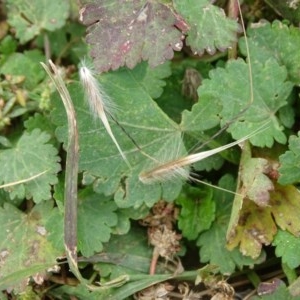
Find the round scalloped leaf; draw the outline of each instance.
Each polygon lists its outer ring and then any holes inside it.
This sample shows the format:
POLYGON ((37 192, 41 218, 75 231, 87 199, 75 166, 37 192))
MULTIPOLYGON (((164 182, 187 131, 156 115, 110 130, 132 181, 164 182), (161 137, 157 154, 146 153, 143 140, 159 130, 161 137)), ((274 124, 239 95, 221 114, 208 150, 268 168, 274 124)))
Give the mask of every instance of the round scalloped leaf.
POLYGON ((42 132, 38 129, 34 129, 31 133, 24 132, 14 147, 0 152, 0 180, 1 184, 7 184, 27 179, 36 175, 41 174, 40 176, 26 182, 11 186, 5 189, 10 193, 11 200, 17 197, 22 198, 32 199, 37 203, 51 198, 51 185, 58 183, 56 172, 60 171, 60 159, 57 154, 57 149, 52 145, 48 143, 50 136, 44 132, 42 132))
MULTIPOLYGON (((247 31, 250 53, 252 61, 256 60, 263 62, 272 57, 277 60, 279 65, 285 65, 288 72, 288 79, 299 85, 300 81, 299 77, 300 67, 300 54, 299 50, 300 44, 300 33, 299 28, 291 26, 289 27, 285 24, 279 21, 275 21, 271 24, 265 21, 254 25, 247 31)), ((245 46, 245 40, 243 37, 240 44, 242 52, 246 55, 248 55, 245 46)))
POLYGON ((300 137, 298 136, 291 136, 289 140, 289 150, 280 156, 280 166, 279 170, 280 176, 278 181, 279 183, 284 185, 288 184, 292 184, 295 182, 299 182, 300 178, 300 137))
POLYGON ((276 247, 276 248, 275 252, 277 257, 281 257, 282 258, 282 262, 286 264, 292 269, 296 269, 300 264, 300 258, 298 254, 300 250, 300 241, 299 237, 297 237, 288 232, 289 231, 278 230, 278 231, 273 241, 272 245, 276 247))
POLYGON ((117 208, 116 204, 110 199, 106 198, 102 195, 96 194, 90 189, 86 189, 79 195, 78 218, 78 247, 84 257, 88 257, 94 254, 94 252, 101 252, 103 247, 103 242, 109 241, 112 231, 112 227, 117 225, 118 219, 116 212, 117 208))
POLYGON ((210 228, 212 223, 215 218, 215 203, 212 198, 213 198, 213 192, 211 187, 207 187, 201 190, 187 186, 184 190, 179 196, 176 200, 176 204, 181 206, 180 212, 178 218, 178 226, 181 231, 183 236, 189 240, 194 240, 198 237, 201 232, 210 228))
POLYGON ((30 2, 25 1, 21 0, 8 0, 6 2, 8 14, 8 21, 11 26, 15 28, 16 32, 16 36, 20 41, 21 43, 25 43, 31 40, 43 30, 53 31, 60 28, 64 26, 67 19, 69 15, 70 4, 68 0, 30 0, 30 2))
POLYGON ((15 207, 7 203, 0 207, 0 255, 1 259, 0 264, 1 269, 0 276, 0 289, 12 288, 13 284, 24 284, 24 288, 28 283, 29 277, 39 272, 41 277, 46 269, 56 264, 56 258, 62 255, 63 251, 56 249, 54 245, 48 239, 50 227, 45 226, 47 219, 53 214, 57 214, 57 209, 53 208, 53 204, 50 200, 41 204, 36 205, 30 213, 24 214, 15 207))
POLYGON ((195 54, 202 54, 205 50, 212 55, 218 50, 223 51, 232 46, 232 45, 236 40, 236 34, 239 28, 238 23, 232 19, 226 18, 224 11, 220 8, 211 4, 211 1, 207 0, 175 0, 174 3, 177 12, 183 16, 191 28, 187 32, 188 38, 185 40, 195 54))
POLYGON ((147 60, 150 66, 157 66, 164 62, 173 58, 174 52, 182 49, 182 34, 175 26, 177 19, 171 9, 167 6, 157 2, 134 0, 129 1, 111 0, 94 0, 93 2, 85 5, 80 13, 80 19, 84 25, 88 26, 86 39, 87 43, 91 45, 91 56, 93 57, 95 66, 97 70, 102 71, 114 70, 126 65, 129 68, 134 68, 137 64, 143 60, 147 60))
POLYGON ((204 80, 198 91, 199 97, 217 99, 222 104, 223 108, 221 114, 221 127, 230 124, 228 130, 236 140, 246 136, 264 128, 264 130, 249 139, 253 145, 262 147, 266 146, 271 147, 275 140, 280 143, 286 143, 286 138, 276 114, 281 107, 287 105, 287 99, 292 89, 292 83, 287 80, 287 72, 284 66, 279 66, 275 59, 270 58, 262 64, 258 62, 252 63, 253 87, 250 86, 249 69, 248 65, 241 59, 228 62, 225 68, 217 68, 209 73, 210 79, 204 80), (253 88, 253 99, 252 100, 250 91, 253 88))
POLYGON ((0 70, 1 74, 13 76, 24 76, 24 86, 26 89, 33 90, 37 85, 39 83, 45 78, 45 73, 40 66, 39 62, 45 59, 44 55, 38 50, 30 50, 28 51, 24 51, 24 53, 14 53, 9 56, 1 66, 0 70))
MULTIPOLYGON (((225 211, 216 211, 217 218, 210 229, 206 231, 200 235, 197 241, 197 245, 200 247, 199 254, 202 263, 208 263, 219 266, 221 273, 225 274, 229 274, 235 271, 236 267, 241 268, 244 266, 251 266, 260 262, 263 261, 264 253, 254 259, 250 257, 244 255, 237 249, 228 250, 226 246, 226 229, 228 224, 230 213, 230 203, 225 203, 227 210, 225 211)), ((215 200, 218 202, 219 198, 215 200)))

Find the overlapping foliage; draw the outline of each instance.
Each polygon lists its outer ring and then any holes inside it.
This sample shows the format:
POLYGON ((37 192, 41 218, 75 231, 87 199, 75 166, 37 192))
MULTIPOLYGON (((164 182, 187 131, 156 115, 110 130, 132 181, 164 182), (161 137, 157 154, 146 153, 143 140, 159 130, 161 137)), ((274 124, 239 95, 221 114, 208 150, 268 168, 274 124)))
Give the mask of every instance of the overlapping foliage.
MULTIPOLYGON (((58 65, 65 65, 61 70, 76 110, 80 145, 78 211, 78 244, 83 266, 89 263, 101 277, 101 289, 90 293, 83 283, 75 288, 64 286, 52 290, 52 295, 72 294, 81 299, 123 299, 155 283, 174 277, 186 281, 187 271, 178 276, 173 273, 164 274, 163 266, 157 265, 158 274, 153 276, 147 274, 152 254, 146 240, 147 233, 133 220, 141 220, 147 216, 151 208, 162 200, 176 206, 177 215, 172 219, 182 234, 182 249, 192 243, 200 255, 193 268, 200 268, 200 263, 216 264, 221 274, 232 274, 237 270, 260 264, 269 257, 263 247, 270 245, 274 247, 276 256, 294 272, 300 262, 295 255, 299 249, 300 222, 299 193, 295 185, 300 179, 298 155, 297 111, 300 62, 299 54, 300 32, 298 28, 280 21, 258 23, 247 30, 249 53, 244 38, 237 38, 240 28, 237 22, 226 17, 223 10, 207 0, 195 1, 106 1, 94 0, 81 7, 80 20, 87 28, 87 43, 96 69, 102 73, 98 78, 105 92, 116 103, 115 116, 119 124, 111 121, 112 130, 132 168, 126 165, 101 123, 92 118, 81 86, 78 82, 77 65, 90 52, 83 39, 84 27, 71 18, 80 8, 69 7, 69 1, 33 1, 29 7, 23 0, 6 2, 7 22, 11 29, 0 40, 0 73, 4 76, 0 86, 0 186, 0 222, 3 229, 0 247, 0 287, 4 290, 24 291, 27 278, 38 273, 42 279, 48 278, 45 270, 56 263, 56 258, 64 256, 63 233, 65 151, 67 147, 69 130, 63 105, 51 82, 39 64, 50 52, 58 65), (216 188, 194 183, 188 184, 181 178, 146 185, 139 180, 139 174, 165 162, 193 152, 214 148, 254 133, 241 151, 233 149, 194 164, 191 170, 192 176, 216 186, 216 188), (239 43, 241 55, 237 60, 228 60, 218 52, 232 47, 235 42, 239 43), (201 79, 201 87, 193 86, 193 78, 184 78, 187 69, 194 69, 201 79), (190 84, 199 99, 195 102, 184 94, 183 84, 190 84), (206 52, 212 57, 206 60, 200 55, 206 52)), ((280 285, 277 291, 279 297, 289 295, 286 286, 280 285)), ((295 283, 290 290, 294 295, 298 295, 295 283)), ((193 272, 192 281, 198 275, 193 272)))

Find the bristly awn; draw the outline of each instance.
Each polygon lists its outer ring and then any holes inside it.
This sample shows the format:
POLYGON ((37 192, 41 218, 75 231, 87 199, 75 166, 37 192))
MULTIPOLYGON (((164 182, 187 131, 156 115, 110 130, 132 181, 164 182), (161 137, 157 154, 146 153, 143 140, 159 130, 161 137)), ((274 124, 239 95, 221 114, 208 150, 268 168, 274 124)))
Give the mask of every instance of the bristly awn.
POLYGON ((125 155, 115 137, 111 129, 107 116, 108 115, 115 121, 117 120, 113 116, 113 111, 114 105, 108 95, 104 93, 104 92, 100 84, 96 78, 92 70, 86 65, 84 61, 82 61, 79 71, 80 80, 83 86, 85 94, 85 97, 89 105, 90 110, 92 115, 94 119, 100 118, 107 132, 117 148, 123 159, 130 169, 131 167, 125 155))
MULTIPOLYGON (((220 152, 224 150, 239 144, 243 142, 259 132, 265 128, 268 122, 258 130, 236 141, 220 147, 210 150, 192 154, 182 157, 172 159, 166 162, 161 162, 157 165, 157 159, 153 159, 153 161, 156 161, 156 165, 151 168, 148 168, 148 170, 143 170, 139 175, 139 180, 144 183, 148 184, 167 181, 178 177, 186 180, 190 179, 190 180, 213 186, 208 183, 199 180, 192 177, 189 171, 188 166, 220 152)), ((245 44, 248 55, 248 71, 250 91, 250 98, 248 103, 245 108, 241 110, 239 114, 230 122, 224 126, 216 133, 206 142, 199 147, 195 146, 193 147, 194 151, 198 150, 204 146, 210 141, 216 137, 222 132, 227 129, 230 124, 238 119, 242 115, 246 112, 253 102, 254 95, 253 94, 253 83, 251 61, 248 42, 246 35, 246 32, 239 1, 237 1, 241 22, 242 29, 244 33, 245 37, 245 44)))

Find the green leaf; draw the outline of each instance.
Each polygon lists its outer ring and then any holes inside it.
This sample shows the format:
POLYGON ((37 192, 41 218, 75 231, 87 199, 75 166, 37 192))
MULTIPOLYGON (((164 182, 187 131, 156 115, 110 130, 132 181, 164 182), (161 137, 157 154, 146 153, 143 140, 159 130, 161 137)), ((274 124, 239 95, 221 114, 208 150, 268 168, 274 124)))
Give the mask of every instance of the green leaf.
POLYGON ((88 26, 87 43, 91 45, 91 55, 97 70, 101 72, 112 69, 113 70, 125 65, 132 69, 142 60, 147 60, 152 67, 157 66, 169 59, 173 58, 173 51, 181 50, 182 46, 182 33, 174 26, 177 20, 175 15, 169 7, 158 2, 131 0, 132 1, 107 0, 103 1, 95 0, 85 5, 81 12, 80 19, 84 25, 88 26))
POLYGON ((12 147, 12 144, 7 137, 0 135, 0 142, 1 148, 8 148, 12 147))
MULTIPOLYGON (((299 75, 300 63, 300 54, 298 50, 300 46, 300 33, 297 27, 289 26, 277 20, 271 24, 268 22, 262 22, 257 25, 247 30, 248 40, 250 51, 252 61, 257 60, 261 62, 267 61, 271 57, 276 59, 279 65, 284 65, 288 72, 288 79, 296 84, 300 83, 299 75)), ((244 37, 241 40, 241 48, 244 54, 247 56, 244 37)))
POLYGON ((178 123, 180 123, 182 116, 182 111, 185 109, 190 109, 195 102, 196 98, 193 98, 197 92, 198 84, 197 80, 198 79, 194 80, 194 76, 189 76, 191 70, 198 73, 196 76, 199 76, 204 78, 208 76, 208 71, 213 67, 208 63, 207 63, 189 58, 190 59, 181 60, 179 64, 175 59, 170 64, 172 73, 166 82, 163 94, 156 101, 165 113, 178 123), (171 100, 172 105, 169 104, 171 100))
MULTIPOLYGON (((130 162, 132 169, 128 169, 101 123, 93 120, 86 103, 84 102, 81 87, 75 84, 69 86, 70 93, 76 109, 79 131, 79 139, 81 144, 80 161, 79 165, 80 171, 85 171, 85 178, 90 178, 89 182, 94 179, 94 187, 97 192, 107 195, 115 194, 115 200, 117 205, 122 208, 131 207, 137 208, 145 204, 150 207, 162 197, 172 201, 180 192, 182 184, 181 179, 174 182, 170 181, 163 184, 158 184, 147 185, 140 182, 138 176, 142 170, 150 169, 161 161, 169 160, 173 157, 186 154, 179 126, 167 117, 150 97, 146 90, 153 90, 153 85, 145 82, 145 77, 141 78, 140 68, 132 70, 122 69, 112 73, 103 75, 101 81, 104 88, 107 93, 121 109, 116 110, 116 119, 141 148, 139 149, 135 146, 122 129, 112 122, 110 122, 112 130, 122 149, 130 162), (141 150, 155 159, 151 159, 139 151, 141 150), (140 77, 139 82, 135 79, 140 77)), ((65 116, 60 99, 56 97, 53 104, 55 108, 52 114, 53 121, 58 127, 56 133, 59 140, 66 142, 67 132, 65 121, 65 116)), ((154 72, 152 76, 157 78, 155 82, 160 78, 154 72)))
POLYGON ((186 187, 176 200, 176 203, 182 207, 179 214, 178 219, 178 225, 182 232, 183 236, 190 240, 196 239, 201 232, 210 228, 211 224, 214 219, 215 215, 215 203, 212 199, 213 194, 211 188, 205 187, 202 189, 190 187, 186 187))
MULTIPOLYGON (((82 24, 71 22, 67 22, 65 26, 59 30, 56 30, 47 34, 51 48, 52 55, 60 59, 65 58, 76 64, 80 61, 79 60, 84 58, 87 52, 87 47, 86 43, 82 39, 85 33, 85 28, 82 24)), ((39 48, 44 48, 44 36, 40 34, 37 38, 36 42, 39 48)))
MULTIPOLYGON (((109 242, 105 244, 102 252, 84 260, 94 262, 94 268, 99 271, 101 278, 102 290, 96 291, 95 294, 98 294, 100 299, 107 299, 122 300, 139 291, 149 286, 172 277, 172 274, 154 275, 148 275, 153 249, 148 246, 147 235, 145 229, 133 227, 127 235, 119 236, 112 236, 109 242), (123 277, 128 277, 128 282, 116 288, 109 288, 110 281, 115 281, 123 277)), ((159 263, 158 268, 165 265, 159 263)))
POLYGON ((34 0, 30 1, 30 6, 27 1, 21 0, 8 0, 6 2, 8 14, 8 21, 11 26, 15 28, 16 32, 16 36, 21 41, 19 42, 23 44, 29 41, 39 34, 44 30, 53 31, 62 27, 65 23, 69 15, 69 1, 65 0, 55 0, 51 1, 43 0, 34 0))
POLYGON ((300 264, 300 259, 298 254, 300 249, 300 241, 299 237, 297 237, 286 231, 280 230, 279 230, 276 235, 273 241, 272 245, 276 247, 275 252, 275 253, 277 257, 281 257, 282 261, 282 262, 287 264, 289 268, 293 269, 297 268, 300 264))
MULTIPOLYGON (((24 125, 28 132, 31 132, 36 129, 40 129, 41 131, 46 132, 51 135, 52 138, 51 141, 54 140, 54 133, 56 128, 53 123, 51 123, 49 116, 40 114, 41 113, 35 113, 35 114, 27 119, 24 123, 24 125)), ((56 140, 52 142, 57 142, 56 140)))
MULTIPOLYGON (((181 125, 183 128, 183 130, 191 134, 195 133, 193 132, 204 131, 216 127, 220 122, 220 118, 218 114, 221 112, 222 107, 220 102, 218 98, 211 97, 207 97, 205 96, 201 96, 201 100, 192 106, 192 111, 185 110, 182 114, 182 120, 181 125)), ((205 85, 205 80, 204 83, 205 85)))
POLYGON ((104 244, 103 252, 99 255, 95 255, 92 258, 96 263, 98 258, 99 263, 95 265, 95 269, 99 271, 101 276, 111 280, 116 278, 121 275, 128 274, 134 274, 141 273, 148 274, 150 266, 153 249, 148 244, 147 232, 143 229, 133 227, 128 234, 119 236, 112 236, 109 242, 104 244))
POLYGON ((280 165, 279 170, 280 176, 278 182, 283 185, 287 184, 291 184, 300 180, 300 139, 299 134, 298 132, 298 136, 290 136, 289 141, 289 150, 287 151, 279 157, 280 165))
POLYGON ((79 194, 78 217, 78 248, 84 256, 88 257, 94 254, 94 252, 101 252, 103 248, 103 242, 109 241, 111 235, 112 227, 117 225, 117 216, 115 212, 117 208, 116 204, 111 200, 95 193, 90 189, 86 189, 79 194))
POLYGON ((211 1, 207 0, 175 0, 174 2, 175 8, 179 14, 181 14, 191 28, 187 32, 188 36, 186 40, 187 43, 191 48, 194 54, 203 54, 205 50, 212 56, 218 50, 223 51, 227 48, 232 47, 232 43, 236 41, 236 34, 238 30, 238 26, 237 22, 226 17, 224 11, 220 8, 211 4, 211 1))
MULTIPOLYGON (((60 253, 65 253, 64 234, 64 212, 59 208, 55 208, 48 214, 46 219, 45 217, 43 221, 48 232, 47 239, 53 246, 56 250, 62 252, 60 253)), ((56 204, 57 206, 57 201, 56 204)))
POLYGON ((275 114, 282 107, 287 104, 287 100, 292 88, 292 84, 286 80, 287 74, 285 67, 280 67, 274 59, 269 58, 263 64, 258 62, 252 63, 253 87, 251 87, 249 81, 249 72, 248 65, 240 59, 227 62, 225 69, 220 68, 210 71, 210 80, 204 80, 198 91, 199 97, 206 99, 211 99, 221 104, 223 108, 220 114, 221 118, 221 127, 230 124, 228 130, 236 140, 252 133, 266 126, 266 128, 249 139, 253 145, 262 147, 266 146, 271 147, 275 140, 280 143, 286 143, 286 138, 275 114), (250 91, 253 88, 254 95, 254 99, 251 99, 250 91), (269 120, 268 124, 265 120, 269 120))
POLYGON ((230 274, 234 272, 237 266, 240 270, 244 266, 252 266, 256 263, 261 263, 264 259, 264 254, 263 254, 255 260, 242 254, 237 248, 232 250, 228 250, 226 246, 226 231, 229 219, 229 211, 228 213, 228 217, 222 216, 218 217, 221 219, 216 220, 212 226, 209 230, 201 234, 197 241, 197 245, 200 246, 199 255, 202 263, 208 263, 219 266, 221 273, 226 274, 230 274))
POLYGON ((59 287, 51 289, 48 294, 53 297, 55 299, 65 299, 66 295, 69 295, 73 297, 76 297, 76 299, 81 300, 87 299, 90 300, 109 299, 108 297, 110 292, 109 290, 105 291, 97 292, 91 292, 86 285, 82 284, 78 284, 77 286, 64 285, 60 285, 59 287))
POLYGON ((124 234, 128 233, 129 230, 131 226, 131 219, 134 220, 139 220, 145 218, 149 213, 149 208, 144 205, 137 209, 133 209, 129 208, 125 209, 121 209, 117 210, 118 218, 118 223, 113 229, 113 234, 123 235, 124 234))
MULTIPOLYGON (((186 110, 182 112, 182 120, 180 125, 185 134, 185 144, 189 145, 188 149, 192 149, 188 152, 194 152, 208 150, 222 146, 228 142, 228 136, 224 135, 211 139, 214 134, 219 131, 220 115, 222 107, 219 99, 211 97, 207 97, 201 97, 200 101, 193 105, 191 111, 186 110), (201 147, 204 143, 208 143, 205 147, 201 147)), ((230 162, 231 160, 225 151, 217 155, 212 156, 193 164, 193 169, 200 171, 204 170, 209 171, 213 169, 219 169, 222 165, 224 161, 223 157, 227 158, 230 162)), ((226 152, 232 152, 232 149, 226 152)))
POLYGON ((11 35, 7 35, 1 40, 0 45, 0 50, 1 54, 5 55, 9 55, 15 52, 17 48, 17 42, 11 35))
POLYGON ((53 203, 48 201, 35 206, 29 214, 25 214, 21 212, 16 208, 8 203, 6 203, 0 209, 0 226, 2 229, 0 233, 0 250, 1 256, 0 289, 2 290, 22 282, 26 285, 28 277, 38 272, 42 272, 56 263, 56 257, 62 255, 62 252, 56 250, 46 237, 50 234, 45 226, 45 222, 53 211, 53 203))
POLYGON ((133 81, 137 82, 140 86, 144 87, 145 91, 154 99, 160 97, 163 92, 163 88, 166 84, 164 79, 171 75, 170 63, 168 62, 160 65, 155 68, 149 68, 147 63, 144 62, 139 64, 135 67, 134 72, 131 73, 133 81))
POLYGON ((40 65, 39 61, 44 61, 44 57, 39 50, 30 50, 23 53, 14 53, 8 57, 4 64, 1 66, 0 71, 2 74, 14 76, 25 76, 24 87, 30 90, 34 89, 38 83, 42 81, 45 77, 45 74, 40 65))
POLYGON ((296 113, 294 108, 292 104, 294 103, 294 99, 293 94, 290 95, 293 96, 288 98, 289 102, 287 106, 282 107, 279 111, 279 118, 282 123, 283 126, 287 128, 292 128, 292 127, 295 122, 295 117, 296 113))
POLYGON ((52 145, 48 143, 50 136, 36 128, 30 133, 25 132, 20 138, 14 148, 4 150, 0 152, 0 180, 1 184, 6 184, 27 179, 35 175, 42 173, 41 175, 27 182, 5 188, 10 194, 11 199, 14 199, 15 197, 22 198, 26 197, 28 199, 32 198, 37 203, 51 198, 51 185, 57 183, 56 173, 60 170, 59 159, 57 155, 57 150, 52 145))

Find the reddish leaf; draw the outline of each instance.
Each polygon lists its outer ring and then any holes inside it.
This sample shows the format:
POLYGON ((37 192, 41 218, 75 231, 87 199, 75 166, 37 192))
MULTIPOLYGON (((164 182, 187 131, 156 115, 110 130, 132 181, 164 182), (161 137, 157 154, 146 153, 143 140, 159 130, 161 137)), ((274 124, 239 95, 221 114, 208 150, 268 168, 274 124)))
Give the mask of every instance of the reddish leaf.
POLYGON ((266 295, 273 294, 283 282, 280 279, 276 278, 273 281, 269 282, 261 282, 257 288, 257 293, 259 296, 264 295, 266 295))
POLYGON ((86 41, 91 45, 91 56, 93 57, 95 66, 97 70, 102 71, 114 70, 125 65, 131 69, 138 63, 143 60, 148 60, 150 66, 156 66, 173 57, 174 51, 181 51, 183 35, 175 26, 182 22, 168 7, 163 4, 149 1, 145 2, 137 0, 124 1, 116 0, 94 0, 94 3, 90 3, 84 6, 80 13, 80 19, 84 25, 88 25, 86 41))

